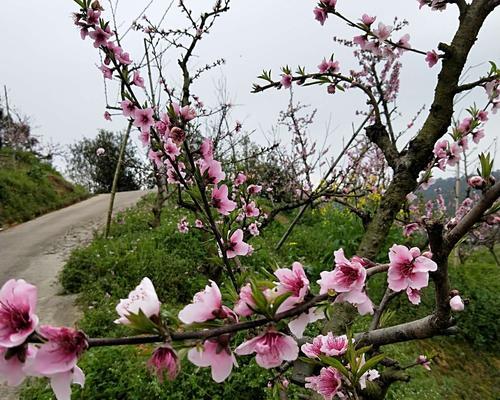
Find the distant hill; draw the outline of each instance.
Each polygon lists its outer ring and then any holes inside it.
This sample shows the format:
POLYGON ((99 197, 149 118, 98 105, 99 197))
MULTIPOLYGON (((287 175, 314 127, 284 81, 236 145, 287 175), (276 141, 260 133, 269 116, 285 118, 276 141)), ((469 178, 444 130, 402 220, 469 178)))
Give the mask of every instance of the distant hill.
MULTIPOLYGON (((442 178, 436 179, 436 181, 428 190, 418 192, 423 194, 424 199, 427 200, 435 199, 438 193, 441 193, 445 201, 446 206, 449 211, 454 211, 455 203, 455 177, 452 177, 444 179, 442 178)), ((462 177, 460 183, 460 200, 465 199, 467 188, 467 184, 464 177, 462 177)), ((493 172, 493 175, 497 180, 500 179, 500 170, 498 170, 493 172)))
POLYGON ((8 148, 0 149, 0 227, 25 221, 45 213, 71 204, 88 197, 88 193, 83 187, 74 185, 65 180, 60 173, 47 163, 40 160, 32 153, 23 151, 14 151, 8 148))

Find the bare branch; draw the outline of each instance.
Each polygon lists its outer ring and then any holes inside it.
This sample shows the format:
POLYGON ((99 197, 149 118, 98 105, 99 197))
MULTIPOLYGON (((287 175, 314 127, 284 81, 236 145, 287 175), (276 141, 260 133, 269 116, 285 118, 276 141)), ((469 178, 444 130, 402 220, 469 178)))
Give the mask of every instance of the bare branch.
POLYGON ((448 250, 451 250, 456 244, 473 226, 476 223, 480 220, 483 215, 494 203, 500 197, 500 180, 484 193, 482 198, 479 201, 464 217, 445 237, 445 244, 448 250))
POLYGON ((484 77, 476 81, 465 84, 460 85, 456 87, 455 93, 461 93, 461 92, 470 90, 476 87, 500 78, 500 74, 496 74, 498 75, 493 75, 486 77, 484 77))
POLYGON ((429 338, 439 335, 451 335, 456 333, 456 329, 452 328, 450 323, 448 327, 443 328, 435 324, 435 315, 430 315, 421 319, 385 328, 373 330, 355 335, 355 339, 359 346, 364 345, 372 345, 376 347, 396 343, 412 340, 429 338))

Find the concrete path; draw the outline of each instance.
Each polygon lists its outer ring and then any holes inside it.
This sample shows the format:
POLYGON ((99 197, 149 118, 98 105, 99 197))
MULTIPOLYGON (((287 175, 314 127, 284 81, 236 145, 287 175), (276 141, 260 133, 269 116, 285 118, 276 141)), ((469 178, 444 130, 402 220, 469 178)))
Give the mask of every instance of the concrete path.
MULTIPOLYGON (((109 200, 109 194, 102 194, 65 208, 50 213, 33 220, 0 232, 0 286, 12 278, 22 278, 38 287, 38 299, 37 314, 42 324, 73 326, 79 317, 78 311, 74 305, 75 295, 60 295, 62 289, 56 279, 72 249, 86 244, 92 239, 94 232, 104 226, 109 200)), ((141 191, 120 192, 115 197, 114 211, 122 210, 135 204, 147 192, 141 191)), ((15 391, 9 390, 0 386, 0 399, 16 399, 15 391)))

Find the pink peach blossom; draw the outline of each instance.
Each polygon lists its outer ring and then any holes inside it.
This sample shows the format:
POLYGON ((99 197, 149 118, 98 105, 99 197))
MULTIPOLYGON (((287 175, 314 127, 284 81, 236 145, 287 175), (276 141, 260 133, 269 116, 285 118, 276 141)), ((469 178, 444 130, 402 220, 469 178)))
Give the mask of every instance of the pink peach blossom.
POLYGON ((221 163, 216 160, 212 159, 210 160, 200 160, 200 169, 202 174, 207 174, 208 182, 210 184, 216 184, 225 178, 225 173, 223 172, 221 163))
POLYGON ((405 237, 409 237, 410 236, 415 232, 419 230, 419 224, 415 223, 411 223, 406 225, 405 225, 403 229, 403 234, 405 237))
POLYGON ((178 314, 179 319, 185 324, 200 323, 218 318, 225 318, 234 314, 228 307, 222 305, 222 300, 221 293, 218 286, 214 281, 210 280, 210 286, 207 285, 204 290, 195 294, 192 303, 184 307, 178 314))
POLYGON ((235 304, 234 310, 238 315, 242 316, 247 317, 253 314, 255 309, 256 309, 256 305, 253 297, 251 285, 248 283, 240 288, 239 298, 235 304))
POLYGON ((275 330, 269 329, 268 331, 254 338, 244 342, 236 348, 235 353, 239 355, 248 355, 252 353, 256 353, 256 363, 263 368, 274 368, 279 366, 284 361, 293 361, 297 359, 299 351, 296 341, 291 337, 275 330))
POLYGON ((229 200, 228 195, 228 186, 224 184, 219 187, 214 187, 212 191, 211 202, 212 206, 216 208, 220 214, 225 215, 229 215, 237 206, 236 202, 229 200))
POLYGON ((353 39, 353 43, 359 45, 362 50, 366 50, 367 49, 368 41, 366 35, 358 35, 360 36, 355 36, 353 39))
POLYGON ((147 108, 143 109, 137 109, 134 114, 134 126, 138 127, 141 131, 145 132, 149 132, 152 125, 154 125, 154 121, 153 117, 154 111, 152 108, 147 108))
POLYGON ((27 374, 24 370, 26 359, 34 357, 37 349, 34 345, 30 344, 27 346, 21 346, 17 347, 14 354, 9 354, 8 359, 6 356, 9 349, 4 347, 0 347, 0 383, 6 382, 5 383, 10 386, 18 386, 23 382, 27 375, 27 374))
POLYGON ((174 160, 179 154, 180 156, 180 151, 179 147, 175 144, 171 138, 167 138, 166 142, 164 144, 164 149, 167 155, 173 159, 174 160))
POLYGON ((76 384, 83 388, 85 381, 85 376, 82 370, 76 365, 74 368, 68 371, 63 372, 50 375, 43 375, 49 377, 51 387, 57 400, 71 400, 71 385, 76 384))
POLYGON ((365 25, 370 26, 374 21, 375 23, 376 17, 367 15, 368 14, 363 14, 361 18, 361 20, 365 25))
POLYGON ((118 62, 122 63, 120 64, 128 65, 132 63, 132 61, 130 58, 129 53, 125 52, 119 47, 118 47, 116 52, 115 50, 115 56, 118 62))
POLYGON ((240 172, 237 176, 234 181, 234 186, 237 187, 244 183, 246 183, 245 182, 247 178, 244 174, 240 172))
POLYGON ((35 312, 37 301, 37 288, 22 279, 17 280, 11 279, 4 284, 0 290, 0 346, 9 348, 19 346, 34 332, 39 320, 35 312))
POLYGON ((467 117, 463 119, 458 126, 458 130, 462 133, 468 133, 472 127, 473 119, 472 117, 467 117))
POLYGON ((460 160, 460 158, 462 151, 458 144, 459 143, 453 142, 449 148, 447 161, 447 165, 451 166, 455 166, 460 160))
POLYGON ((182 107, 178 104, 176 103, 172 103, 172 107, 174 111, 177 116, 183 119, 183 121, 188 122, 196 117, 196 112, 193 108, 188 105, 182 107))
POLYGON ((168 137, 172 139, 173 142, 179 146, 184 142, 186 135, 184 130, 176 126, 171 128, 168 134, 168 137))
POLYGON ((107 111, 105 111, 103 116, 104 116, 105 119, 109 121, 113 121, 112 120, 111 114, 107 111))
POLYGON ((380 41, 384 41, 388 39, 390 36, 392 31, 392 27, 386 25, 379 21, 378 28, 379 29, 375 29, 374 28, 373 33, 380 41))
POLYGON ((325 22, 328 17, 328 15, 325 9, 320 7, 317 7, 313 9, 313 12, 316 20, 320 22, 321 25, 324 25, 325 22))
POLYGON ((419 355, 417 358, 417 363, 421 364, 425 369, 429 371, 431 370, 430 363, 430 362, 427 357, 423 355, 419 355))
POLYGON ((320 64, 318 65, 318 69, 320 73, 327 73, 325 72, 337 73, 339 70, 339 62, 330 60, 328 61, 324 58, 320 64))
POLYGON ((202 158, 206 161, 212 160, 213 158, 213 142, 211 138, 205 138, 202 143, 200 148, 200 152, 202 156, 202 158))
POLYGON ((331 367, 323 367, 320 371, 320 375, 316 376, 306 377, 305 380, 306 382, 305 387, 310 389, 316 392, 322 396, 324 400, 332 400, 337 393, 341 386, 342 380, 341 382, 342 376, 335 368, 331 367))
POLYGON ((249 202, 251 203, 245 204, 243 208, 246 216, 250 218, 251 217, 255 217, 259 216, 260 212, 260 211, 256 206, 254 201, 249 202))
POLYGON ((215 382, 220 383, 227 379, 231 373, 233 366, 238 366, 237 362, 227 343, 229 339, 225 337, 220 337, 219 340, 205 340, 201 349, 195 348, 190 349, 187 356, 190 362, 199 367, 211 367, 211 372, 212 378, 215 382))
POLYGON ((181 219, 177 225, 177 228, 180 233, 185 234, 189 232, 189 223, 186 218, 186 217, 181 218, 181 219))
POLYGON ((325 336, 323 336, 322 341, 321 352, 329 356, 338 356, 342 355, 347 351, 348 345, 348 340, 346 335, 335 336, 330 332, 325 336))
POLYGON ((106 65, 102 64, 99 68, 99 71, 100 69, 102 73, 104 78, 107 79, 112 79, 112 70, 108 67, 106 65))
POLYGON ((251 185, 249 185, 247 189, 248 193, 252 195, 258 194, 262 190, 262 186, 253 184, 251 185))
POLYGON ((94 44, 93 44, 95 48, 99 48, 101 46, 106 46, 106 44, 108 40, 111 36, 112 35, 108 32, 99 27, 96 27, 93 31, 89 33, 89 37, 93 39, 94 40, 94 44))
POLYGON ((463 301, 459 295, 455 295, 457 296, 452 297, 449 303, 450 305, 451 310, 455 312, 459 312, 463 311, 465 307, 463 301))
POLYGON ((151 357, 148 361, 147 364, 150 370, 154 372, 157 376, 159 381, 162 382, 166 374, 167 379, 171 381, 175 379, 179 372, 180 366, 177 354, 173 348, 168 344, 163 344, 163 345, 155 349, 151 357))
POLYGON ((320 294, 327 293, 331 288, 337 292, 359 291, 363 288, 366 278, 366 270, 358 261, 349 261, 344 255, 343 249, 340 249, 334 252, 335 256, 335 262, 336 266, 333 271, 324 271, 320 273, 321 279, 317 281, 320 286, 320 294))
POLYGON ((485 134, 483 129, 479 129, 481 130, 473 131, 472 133, 473 141, 476 145, 477 144, 479 143, 481 139, 485 137, 485 134))
POLYGON ((131 325, 131 323, 127 317, 131 314, 138 314, 140 309, 145 316, 149 318, 159 315, 161 303, 159 301, 154 286, 149 278, 145 277, 135 289, 130 292, 127 299, 121 299, 119 303, 116 307, 116 310, 120 317, 114 321, 117 324, 131 325))
POLYGON ((129 100, 125 100, 120 103, 124 117, 134 117, 137 110, 137 109, 133 103, 129 100))
POLYGON ((145 88, 145 84, 144 80, 141 76, 139 71, 134 71, 133 75, 132 84, 142 88, 145 88))
POLYGON ((48 341, 40 346, 29 366, 29 370, 44 376, 48 376, 73 370, 76 366, 78 359, 88 347, 88 343, 84 333, 68 327, 63 327, 41 326, 38 331, 41 336, 48 341))
POLYGON ((87 11, 87 15, 86 20, 89 25, 95 25, 99 22, 99 18, 101 13, 99 10, 93 10, 92 8, 88 8, 87 11))
POLYGON ((242 229, 237 229, 231 236, 226 244, 226 250, 227 258, 231 259, 239 255, 244 256, 248 254, 250 250, 250 246, 242 240, 244 235, 242 229))
POLYGON ((478 112, 477 117, 479 121, 484 122, 488 121, 488 112, 482 110, 478 112))
POLYGON ((140 139, 142 145, 145 147, 149 146, 150 142, 150 133, 147 131, 140 131, 139 137, 139 141, 140 139))
POLYGON ((410 287, 409 286, 406 290, 406 293, 409 300, 412 304, 416 305, 420 304, 421 300, 420 290, 418 289, 414 289, 410 287))
POLYGON ((281 79, 280 82, 282 86, 286 89, 290 88, 292 85, 292 76, 289 74, 283 74, 281 79))
POLYGON ((310 342, 306 343, 301 346, 301 350, 307 357, 312 358, 318 358, 322 353, 321 349, 323 345, 323 335, 319 335, 314 338, 312 342, 310 342))
POLYGON ((435 65, 436 65, 439 60, 439 56, 434 49, 433 51, 428 51, 426 54, 425 60, 428 64, 429 68, 431 68, 435 65))
POLYGON ((391 248, 389 252, 390 263, 388 273, 388 285, 390 289, 397 292, 405 290, 409 287, 416 289, 422 289, 428 285, 429 271, 437 271, 437 264, 433 261, 426 257, 421 256, 419 248, 414 248, 408 249, 406 246, 394 244, 391 248))
POLYGON ((161 168, 163 164, 162 157, 162 153, 158 151, 155 151, 151 149, 148 152, 148 159, 154 162, 158 168, 161 168))
POLYGON ((248 228, 249 233, 253 236, 258 236, 260 233, 257 223, 254 222, 249 225, 248 228))
POLYGON ((302 264, 298 262, 294 262, 292 265, 292 269, 286 268, 280 268, 275 271, 274 274, 279 280, 277 288, 278 294, 289 293, 293 294, 285 300, 280 306, 279 311, 282 312, 291 308, 296 304, 302 302, 309 290, 309 281, 304 271, 302 264))
POLYGON ((443 139, 443 140, 438 141, 434 146, 433 152, 437 158, 445 158, 447 155, 449 144, 448 140, 443 139))
POLYGON ((484 187, 486 183, 484 179, 480 176, 474 176, 470 178, 469 177, 468 184, 473 188, 480 189, 484 188, 484 187))

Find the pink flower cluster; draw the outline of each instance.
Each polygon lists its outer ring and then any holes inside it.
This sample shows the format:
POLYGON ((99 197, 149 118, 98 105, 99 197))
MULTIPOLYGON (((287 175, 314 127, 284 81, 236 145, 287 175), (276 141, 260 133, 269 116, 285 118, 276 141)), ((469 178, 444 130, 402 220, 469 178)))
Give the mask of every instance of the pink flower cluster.
POLYGON ((73 329, 64 327, 38 326, 38 318, 35 313, 37 301, 37 291, 36 287, 22 280, 11 279, 4 284, 0 291, 0 380, 6 381, 9 385, 16 386, 23 382, 25 376, 42 376, 50 379, 50 383, 55 395, 58 400, 70 400, 71 394, 71 384, 75 383, 84 386, 84 374, 76 364, 78 359, 88 346, 86 337, 83 333, 73 329), (39 345, 28 344, 28 340, 35 332, 44 341, 39 345))
POLYGON ((409 300, 414 304, 420 303, 420 290, 428 286, 429 272, 437 271, 437 264, 431 259, 421 254, 419 249, 415 247, 410 249, 402 245, 393 245, 389 252, 389 256, 390 262, 388 272, 388 287, 395 292, 406 290, 409 300))
MULTIPOLYGON (((488 112, 484 110, 478 110, 474 108, 469 110, 470 115, 455 125, 452 133, 453 143, 446 139, 439 140, 435 143, 433 151, 435 158, 430 167, 436 166, 444 172, 447 166, 453 167, 457 165, 463 153, 469 149, 469 138, 477 145, 485 135, 483 125, 488 119, 488 112)), ((430 171, 426 172, 422 172, 420 182, 422 188, 426 190, 432 181, 430 171)), ((475 177, 469 182, 472 187, 481 188, 484 182, 481 182, 480 177, 475 177)))
POLYGON ((335 258, 335 267, 333 271, 323 271, 320 275, 321 279, 317 281, 320 286, 320 293, 326 293, 331 290, 339 293, 335 302, 348 302, 356 306, 361 315, 369 314, 373 313, 373 305, 366 293, 364 289, 366 278, 366 263, 360 258, 355 256, 350 260, 346 258, 342 249, 334 252, 335 258))

